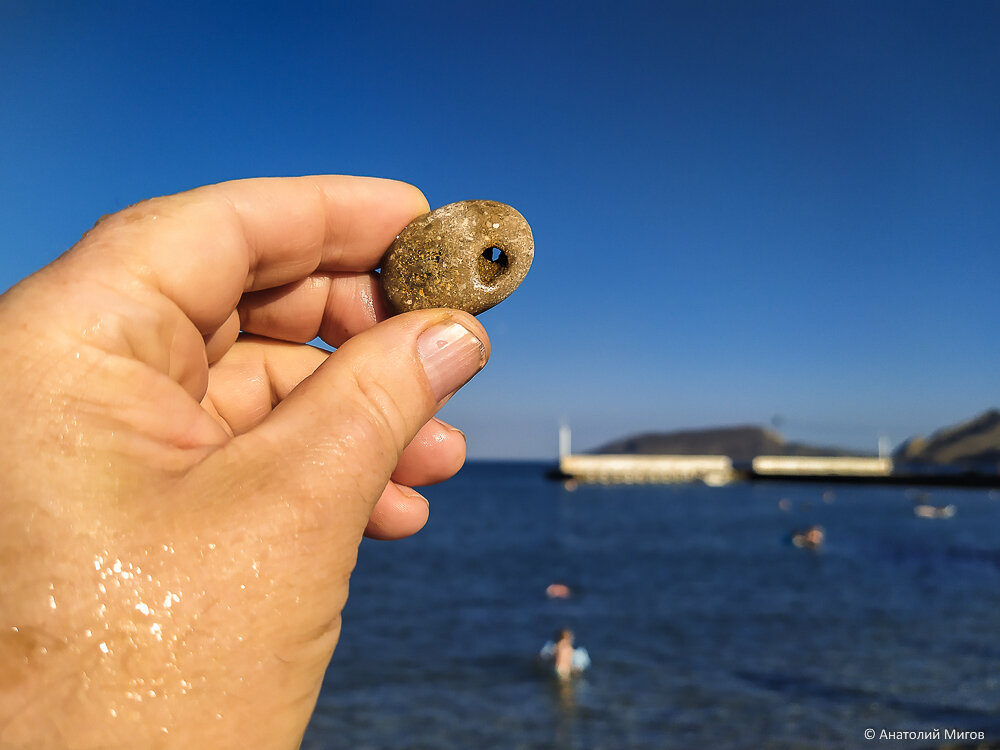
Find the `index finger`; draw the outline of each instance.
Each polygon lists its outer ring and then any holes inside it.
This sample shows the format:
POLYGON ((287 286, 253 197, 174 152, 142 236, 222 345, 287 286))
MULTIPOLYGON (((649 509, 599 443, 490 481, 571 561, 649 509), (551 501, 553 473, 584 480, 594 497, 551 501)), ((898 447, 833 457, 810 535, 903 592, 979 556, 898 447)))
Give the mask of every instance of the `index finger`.
POLYGON ((230 317, 243 293, 288 284, 320 271, 368 271, 375 268, 389 244, 410 220, 429 209, 426 199, 414 186, 393 180, 343 176, 311 176, 288 178, 259 178, 226 182, 136 204, 99 222, 78 246, 77 253, 86 255, 99 248, 97 262, 122 266, 172 300, 203 333, 213 331, 230 317))

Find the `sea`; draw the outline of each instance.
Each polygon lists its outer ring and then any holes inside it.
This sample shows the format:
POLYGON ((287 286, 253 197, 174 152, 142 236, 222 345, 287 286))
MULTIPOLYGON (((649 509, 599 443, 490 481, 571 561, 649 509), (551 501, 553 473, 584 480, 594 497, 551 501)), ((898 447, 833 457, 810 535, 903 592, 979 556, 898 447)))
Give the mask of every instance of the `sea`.
POLYGON ((1000 747, 1000 492, 991 490, 774 482, 626 486, 576 485, 547 479, 542 463, 471 462, 452 480, 424 490, 432 509, 426 529, 406 541, 362 543, 337 647, 302 747, 306 750, 492 750, 654 750, 710 748, 805 750, 856 748, 1000 747), (541 647, 565 626, 592 657, 589 670, 570 682, 558 682, 536 657, 541 647), (814 551, 792 544, 794 532, 814 524, 824 527, 824 544, 814 551), (952 517, 926 518, 914 514, 915 505, 954 506, 952 517), (545 592, 552 582, 569 586, 570 598, 549 598, 545 592))

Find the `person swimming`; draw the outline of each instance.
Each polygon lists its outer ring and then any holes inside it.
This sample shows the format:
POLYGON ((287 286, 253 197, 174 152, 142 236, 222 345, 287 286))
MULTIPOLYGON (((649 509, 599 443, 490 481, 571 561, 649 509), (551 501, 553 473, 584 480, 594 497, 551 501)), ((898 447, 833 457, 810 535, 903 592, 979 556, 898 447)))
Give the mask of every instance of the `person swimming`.
POLYGON ((539 655, 545 662, 551 662, 553 670, 559 679, 565 680, 581 673, 589 667, 591 662, 587 649, 580 647, 574 647, 574 635, 571 630, 563 628, 556 632, 554 641, 548 641, 543 647, 539 655))
POLYGON ((572 594, 572 590, 565 583, 556 582, 549 585, 546 589, 546 594, 548 598, 568 599, 572 594))
POLYGON ((813 525, 792 534, 792 543, 797 547, 813 550, 819 549, 822 545, 825 539, 825 532, 822 526, 817 525, 813 525))

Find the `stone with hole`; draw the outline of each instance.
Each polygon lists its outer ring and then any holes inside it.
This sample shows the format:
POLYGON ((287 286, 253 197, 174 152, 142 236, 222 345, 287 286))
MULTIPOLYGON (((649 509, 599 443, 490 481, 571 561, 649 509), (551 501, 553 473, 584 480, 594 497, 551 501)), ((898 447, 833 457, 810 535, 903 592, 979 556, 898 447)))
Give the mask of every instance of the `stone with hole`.
POLYGON ((386 297, 394 313, 427 308, 449 307, 477 314, 496 305, 512 293, 525 277, 533 259, 533 240, 530 227, 518 211, 506 204, 487 200, 468 200, 447 205, 416 218, 399 234, 387 251, 381 262, 381 280, 386 297))

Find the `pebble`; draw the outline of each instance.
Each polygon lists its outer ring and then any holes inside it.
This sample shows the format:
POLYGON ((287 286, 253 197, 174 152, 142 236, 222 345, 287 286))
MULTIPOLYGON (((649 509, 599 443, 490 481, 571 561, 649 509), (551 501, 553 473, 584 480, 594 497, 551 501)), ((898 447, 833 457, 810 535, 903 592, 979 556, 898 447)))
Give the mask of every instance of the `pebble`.
POLYGON ((390 246, 381 262, 381 283, 393 313, 430 308, 447 307, 478 314, 496 305, 510 295, 525 278, 533 258, 533 239, 529 225, 518 211, 506 204, 487 200, 467 200, 447 205, 418 217, 405 227, 390 246))

